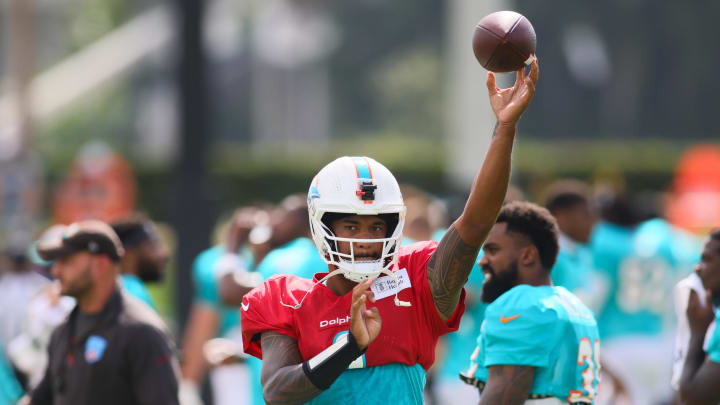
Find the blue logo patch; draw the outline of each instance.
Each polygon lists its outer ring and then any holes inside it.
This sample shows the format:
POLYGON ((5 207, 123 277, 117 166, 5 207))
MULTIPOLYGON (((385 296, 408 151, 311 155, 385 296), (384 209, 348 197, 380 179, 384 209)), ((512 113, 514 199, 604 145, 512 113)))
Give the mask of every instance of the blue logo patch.
POLYGON ((101 360, 107 345, 107 340, 97 335, 92 335, 88 337, 86 342, 84 355, 85 359, 88 364, 92 364, 101 360))

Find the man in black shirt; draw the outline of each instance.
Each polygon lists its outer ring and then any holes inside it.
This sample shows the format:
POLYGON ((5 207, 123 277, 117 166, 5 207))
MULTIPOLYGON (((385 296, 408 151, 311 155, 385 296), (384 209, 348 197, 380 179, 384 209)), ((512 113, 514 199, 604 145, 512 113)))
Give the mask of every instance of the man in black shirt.
POLYGON ((37 242, 37 250, 42 259, 54 261, 52 273, 60 281, 62 294, 75 297, 77 305, 66 321, 53 332, 49 347, 49 364, 43 379, 31 396, 32 405, 68 405, 99 404, 110 405, 157 404, 178 405, 176 363, 172 342, 161 319, 147 306, 121 292, 116 283, 118 263, 124 252, 117 235, 107 224, 99 221, 80 221, 69 226, 61 239, 37 242))

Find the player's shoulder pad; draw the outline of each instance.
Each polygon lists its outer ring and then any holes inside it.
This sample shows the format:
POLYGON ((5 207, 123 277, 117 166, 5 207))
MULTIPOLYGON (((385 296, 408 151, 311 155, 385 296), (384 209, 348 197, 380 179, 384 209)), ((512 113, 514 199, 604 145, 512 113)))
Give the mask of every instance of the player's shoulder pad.
POLYGON ((413 279, 417 276, 424 275, 426 271, 428 262, 434 253, 438 245, 438 243, 434 241, 420 241, 400 248, 398 252, 397 268, 402 269, 407 269, 410 275, 413 279))
POLYGON ((266 299, 266 297, 277 298, 287 297, 286 300, 293 300, 288 296, 293 295, 300 300, 304 295, 313 286, 314 280, 306 279, 294 275, 284 274, 277 274, 272 276, 255 288, 246 294, 245 297, 250 300, 261 299, 266 299))
POLYGON ((416 260, 425 261, 430 258, 435 251, 438 245, 438 242, 430 240, 432 241, 422 241, 413 243, 405 246, 401 246, 398 252, 398 263, 400 268, 407 267, 403 265, 411 260, 416 260))
POLYGON ((401 246, 399 250, 399 256, 413 254, 421 254, 423 253, 432 255, 438 246, 438 242, 432 240, 427 241, 423 241, 415 242, 411 244, 405 246, 401 246))
POLYGON ((504 293, 488 306, 486 310, 486 319, 492 323, 498 322, 505 324, 513 321, 522 319, 521 323, 533 322, 542 324, 555 322, 558 318, 558 314, 553 308, 546 305, 544 300, 553 295, 552 288, 540 287, 536 287, 528 285, 518 285, 504 293))

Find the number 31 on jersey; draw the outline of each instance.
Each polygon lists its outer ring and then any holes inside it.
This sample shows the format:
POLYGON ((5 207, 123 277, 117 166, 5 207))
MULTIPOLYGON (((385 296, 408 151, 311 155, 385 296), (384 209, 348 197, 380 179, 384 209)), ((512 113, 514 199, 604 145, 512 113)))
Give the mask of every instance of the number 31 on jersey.
POLYGON ((597 397, 597 385, 599 381, 600 363, 599 359, 600 345, 598 338, 591 343, 590 338, 580 338, 578 356, 577 362, 578 366, 587 366, 581 371, 582 385, 583 390, 572 390, 567 402, 585 402, 590 403, 597 397))

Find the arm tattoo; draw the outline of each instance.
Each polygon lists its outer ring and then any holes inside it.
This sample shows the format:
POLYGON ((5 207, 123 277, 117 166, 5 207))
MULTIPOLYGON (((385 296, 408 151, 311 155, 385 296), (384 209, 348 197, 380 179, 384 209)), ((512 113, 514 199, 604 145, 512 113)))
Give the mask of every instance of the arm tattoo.
POLYGON ((471 246, 463 241, 453 224, 446 233, 429 261, 427 271, 430 288, 436 308, 444 319, 449 319, 455 311, 460 298, 462 288, 467 281, 473 266, 479 250, 479 246, 471 246))
POLYGON ((496 121, 496 122, 493 129, 492 136, 493 137, 495 137, 497 133, 498 125, 499 127, 499 122, 496 121))
POLYGON ((519 366, 499 365, 489 367, 488 382, 480 397, 480 405, 518 405, 522 404, 528 399, 534 378, 535 368, 528 366, 519 366))
POLYGON ((306 402, 323 392, 313 385, 302 370, 302 360, 297 341, 290 337, 274 332, 263 332, 261 338, 263 357, 261 380, 263 387, 263 395, 267 403, 274 405, 297 404, 306 402))

